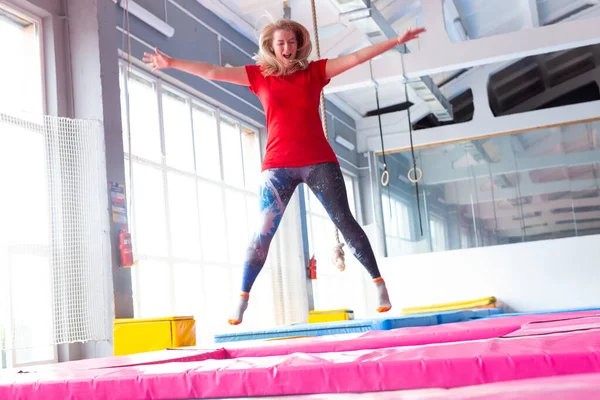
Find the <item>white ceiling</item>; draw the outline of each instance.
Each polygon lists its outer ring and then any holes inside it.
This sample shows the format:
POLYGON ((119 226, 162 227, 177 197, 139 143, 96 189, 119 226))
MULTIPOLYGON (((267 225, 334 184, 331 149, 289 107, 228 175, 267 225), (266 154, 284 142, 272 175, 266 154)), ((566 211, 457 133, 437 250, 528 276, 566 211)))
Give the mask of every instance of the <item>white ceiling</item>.
MULTIPOLYGON (((443 0, 448 34, 453 42, 492 36, 557 22, 566 17, 578 18, 593 14, 589 10, 600 11, 597 0, 443 0)), ((256 44, 260 30, 267 22, 284 17, 284 2, 290 7, 291 18, 305 25, 313 34, 311 0, 196 0, 215 13, 256 44)), ((321 51, 321 55, 335 56, 349 52, 386 38, 382 36, 370 39, 352 22, 345 21, 342 13, 363 4, 363 0, 315 0, 321 51)), ((398 35, 409 27, 424 26, 420 0, 373 0, 372 4, 398 35)), ((375 109, 375 92, 373 88, 362 88, 326 96, 354 119, 360 119, 366 112, 375 109)), ((380 86, 380 106, 384 107, 401 102, 404 97, 403 85, 392 84, 380 86)), ((438 83, 452 76, 451 72, 430 77, 438 83)), ((418 39, 410 44, 409 51, 419 50, 419 43, 418 39)))

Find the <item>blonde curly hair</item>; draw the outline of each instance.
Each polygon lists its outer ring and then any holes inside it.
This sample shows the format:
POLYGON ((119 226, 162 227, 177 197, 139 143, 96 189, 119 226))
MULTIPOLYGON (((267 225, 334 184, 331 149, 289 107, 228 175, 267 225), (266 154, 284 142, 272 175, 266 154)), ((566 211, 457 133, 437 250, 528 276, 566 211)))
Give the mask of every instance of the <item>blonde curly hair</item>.
POLYGON ((309 63, 308 59, 312 51, 312 44, 309 32, 302 24, 288 19, 281 19, 274 22, 267 24, 261 31, 259 42, 259 52, 253 58, 261 68, 263 76, 276 75, 280 76, 292 74, 297 71, 306 69, 309 63), (273 49, 273 41, 275 32, 279 30, 287 30, 295 33, 297 44, 297 50, 295 59, 291 61, 291 68, 285 68, 277 59, 273 49))

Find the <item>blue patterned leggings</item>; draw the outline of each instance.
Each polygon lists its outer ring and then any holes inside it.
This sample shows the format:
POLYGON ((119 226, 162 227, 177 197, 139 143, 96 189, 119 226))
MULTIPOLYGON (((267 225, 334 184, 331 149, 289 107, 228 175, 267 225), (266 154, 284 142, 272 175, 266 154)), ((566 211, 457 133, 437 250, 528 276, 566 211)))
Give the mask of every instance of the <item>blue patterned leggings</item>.
POLYGON ((279 168, 266 170, 261 174, 262 181, 259 195, 261 215, 259 230, 255 232, 247 250, 243 276, 242 291, 248 293, 262 268, 266 260, 270 244, 277 230, 283 216, 285 209, 299 183, 306 183, 322 204, 328 214, 343 236, 348 246, 354 255, 368 271, 373 279, 381 277, 372 248, 366 235, 351 213, 349 206, 343 175, 338 165, 334 163, 322 163, 298 168, 279 168))

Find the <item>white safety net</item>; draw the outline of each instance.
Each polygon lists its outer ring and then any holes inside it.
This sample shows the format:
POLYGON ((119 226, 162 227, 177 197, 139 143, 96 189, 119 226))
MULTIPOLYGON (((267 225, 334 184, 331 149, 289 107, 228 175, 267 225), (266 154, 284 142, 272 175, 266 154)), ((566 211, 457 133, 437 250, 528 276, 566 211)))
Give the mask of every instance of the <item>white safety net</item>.
MULTIPOLYGON (((110 246, 105 155, 102 126, 100 122, 96 121, 0 113, 0 181, 2 185, 0 200, 0 346, 7 350, 44 348, 55 344, 106 340, 110 338, 111 325, 108 321, 110 298, 110 246)), ((36 359, 30 354, 28 359, 36 359)))

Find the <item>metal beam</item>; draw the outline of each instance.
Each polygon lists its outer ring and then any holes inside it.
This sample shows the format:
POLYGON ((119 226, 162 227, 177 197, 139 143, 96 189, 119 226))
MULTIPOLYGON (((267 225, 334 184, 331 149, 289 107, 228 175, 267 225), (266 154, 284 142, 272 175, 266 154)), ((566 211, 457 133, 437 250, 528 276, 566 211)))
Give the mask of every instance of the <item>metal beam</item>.
MULTIPOLYGON (((480 139, 483 137, 508 134, 551 127, 570 123, 594 120, 600 119, 600 101, 590 102, 560 107, 560 113, 553 109, 538 110, 520 114, 509 115, 500 117, 486 116, 458 125, 449 125, 421 130, 414 137, 414 147, 419 148, 448 143, 480 139)), ((408 130, 396 133, 389 133, 385 134, 386 150, 405 151, 411 148, 408 130)), ((379 152, 382 148, 376 138, 368 138, 368 150, 379 152)))
MULTIPOLYGON (((403 80, 403 72, 409 78, 475 67, 492 63, 504 62, 535 55, 600 43, 600 16, 509 33, 485 38, 454 43, 450 42, 444 27, 433 27, 427 26, 428 32, 424 33, 420 51, 404 55, 405 72, 401 66, 401 55, 392 53, 373 61, 374 79, 379 83, 403 80)), ((359 66, 334 78, 326 88, 326 93, 346 90, 350 85, 354 88, 370 85, 371 79, 369 70, 359 66)), ((427 11, 426 5, 435 3, 440 0, 433 0, 429 2, 423 2, 424 11, 427 11)), ((440 5, 439 12, 443 12, 440 5)))
MULTIPOLYGON (((387 39, 397 38, 398 34, 387 20, 376 7, 372 5, 370 0, 355 0, 356 5, 340 15, 340 18, 355 26, 360 31, 365 34, 370 42, 375 43, 379 41, 374 34, 379 32, 387 39)), ((429 104, 431 111, 439 120, 444 121, 452 120, 452 106, 430 77, 425 76, 415 79, 411 79, 408 84, 413 90, 417 92, 418 96, 429 104)), ((406 45, 399 45, 394 48, 400 53, 408 53, 408 49, 406 45)), ((350 7, 348 3, 344 7, 350 7)))
POLYGON ((420 11, 420 1, 416 0, 397 0, 383 6, 378 1, 378 8, 388 23, 393 24, 401 20, 406 17, 416 14, 420 11))
MULTIPOLYGON (((362 0, 368 5, 370 12, 370 16, 377 26, 385 36, 388 39, 395 38, 399 35, 387 20, 380 12, 376 7, 370 4, 370 0, 362 0)), ((399 45, 395 47, 399 52, 404 53, 408 53, 407 45, 399 45)))
POLYGON ((598 0, 572 0, 568 2, 563 2, 563 6, 553 7, 553 11, 548 15, 546 15, 546 21, 544 21, 544 25, 549 25, 588 17, 598 13, 600 10, 600 5, 598 0), (585 6, 591 6, 590 8, 584 9, 585 6))
MULTIPOLYGON (((446 94, 451 97, 463 92, 468 89, 472 89, 475 112, 472 120, 464 123, 421 130, 414 137, 414 143, 416 147, 428 146, 445 143, 479 139, 483 137, 545 128, 551 133, 552 126, 593 119, 600 119, 600 101, 564 106, 558 114, 555 109, 547 109, 496 117, 492 114, 486 93, 487 83, 490 75, 503 68, 507 67, 511 63, 497 63, 470 70, 443 88, 446 94)), ((386 150, 405 151, 411 147, 408 132, 404 124, 384 126, 384 133, 386 150)), ((381 151, 380 141, 376 137, 364 138, 371 135, 363 131, 364 127, 357 123, 359 151, 381 151), (359 145, 366 141, 364 148, 359 145)), ((546 141, 540 146, 544 148, 529 149, 540 153, 551 147, 560 144, 561 138, 550 134, 550 140, 557 139, 552 142, 546 141)))
POLYGON ((470 37, 466 27, 463 22, 459 11, 456 5, 454 0, 446 0, 444 3, 446 28, 450 37, 453 42, 468 40, 470 37))
POLYGON ((530 24, 532 28, 535 28, 540 26, 539 16, 539 12, 537 2, 537 0, 526 0, 525 5, 526 8, 530 18, 530 24))
MULTIPOLYGON (((381 115, 382 129, 385 135, 391 133, 407 131, 408 127, 407 123, 408 114, 406 110, 381 115)), ((375 136, 379 139, 379 121, 377 116, 371 116, 367 117, 364 117, 356 123, 356 130, 363 136, 370 137, 375 136)), ((425 102, 422 102, 414 105, 411 109, 411 118, 413 122, 429 114, 429 108, 425 102)))

